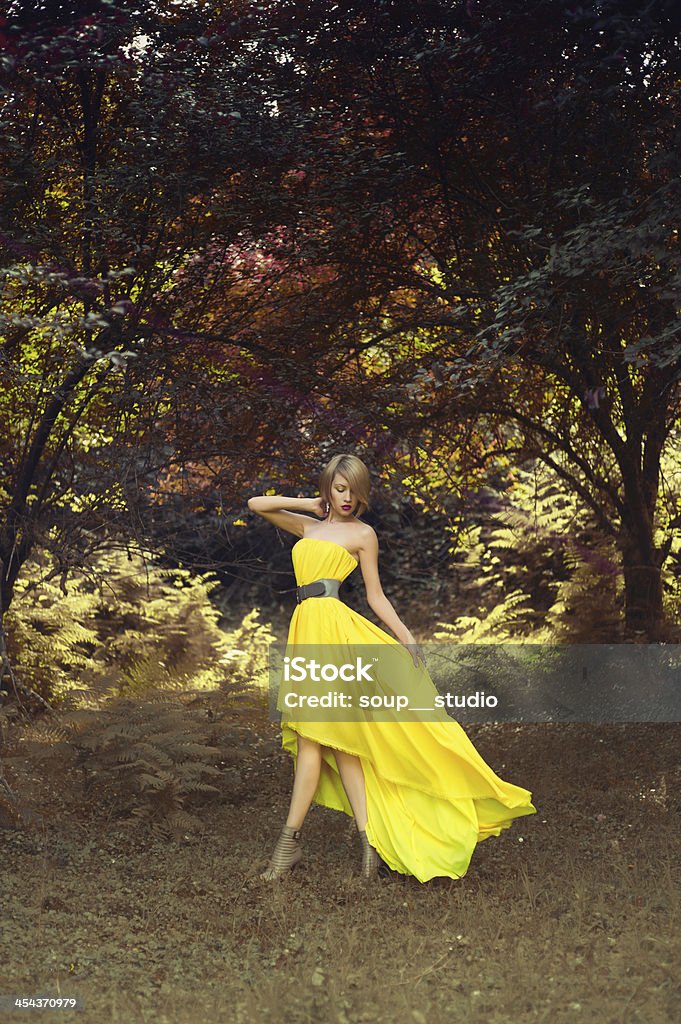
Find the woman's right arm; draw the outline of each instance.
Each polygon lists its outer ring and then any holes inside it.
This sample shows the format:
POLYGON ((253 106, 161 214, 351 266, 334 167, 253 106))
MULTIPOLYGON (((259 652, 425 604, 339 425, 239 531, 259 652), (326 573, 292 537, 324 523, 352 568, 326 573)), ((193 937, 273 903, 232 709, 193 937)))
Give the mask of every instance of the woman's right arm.
POLYGON ((322 497, 312 498, 298 498, 275 495, 252 496, 248 501, 248 508, 278 527, 288 531, 301 538, 305 535, 306 524, 310 522, 310 516, 300 513, 305 512, 313 513, 321 518, 325 515, 322 497))

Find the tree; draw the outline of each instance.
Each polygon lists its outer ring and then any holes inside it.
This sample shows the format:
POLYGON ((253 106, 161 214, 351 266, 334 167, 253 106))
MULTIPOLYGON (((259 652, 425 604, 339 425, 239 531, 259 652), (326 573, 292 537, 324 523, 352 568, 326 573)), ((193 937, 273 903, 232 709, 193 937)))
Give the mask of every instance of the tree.
POLYGON ((89 556, 99 534, 169 534, 182 510, 208 505, 220 489, 237 508, 260 473, 295 487, 312 457, 351 444, 387 474, 402 473, 424 492, 467 483, 500 453, 540 457, 579 495, 619 543, 627 584, 627 626, 654 636, 660 619, 660 572, 675 514, 665 511, 658 466, 678 413, 678 238, 672 217, 678 195, 678 61, 669 6, 651 3, 632 25, 607 1, 595 5, 443 2, 355 4, 148 4, 16 2, 3 31, 1 170, 8 187, 0 216, 3 295, 3 486, 0 531, 5 609, 22 562, 36 543, 48 545, 60 573, 89 556))
POLYGON ((241 252, 268 229, 269 206, 251 182, 277 181, 286 157, 240 44, 244 17, 237 4, 209 39, 201 35, 205 22, 196 5, 158 4, 143 14, 133 4, 94 2, 16 4, 1 26, 4 53, 0 83, 3 125, 0 159, 6 191, 0 219, 1 365, 0 614, 9 608, 19 573, 36 544, 50 551, 63 585, 71 568, 89 563, 102 540, 145 534, 161 512, 159 496, 175 462, 195 455, 203 424, 189 423, 195 389, 201 385, 205 421, 226 408, 220 388, 229 386, 229 414, 217 419, 224 454, 238 453, 228 493, 238 493, 245 453, 239 437, 250 416, 248 393, 257 357, 271 369, 287 358, 258 344, 251 328, 259 307, 245 301, 241 274, 234 272, 241 252), (189 283, 197 251, 204 253, 202 286, 191 298, 181 282, 189 283), (219 286, 223 292, 221 308, 206 309, 207 297, 219 286), (211 65, 205 54, 219 40, 221 59, 211 65))
POLYGON ((656 639, 661 629, 662 597, 660 573, 680 518, 673 512, 679 490, 661 488, 660 461, 679 417, 679 259, 677 217, 679 205, 679 17, 667 2, 621 7, 608 1, 574 8, 570 3, 451 3, 364 4, 290 6, 280 30, 295 50, 283 73, 289 93, 326 128, 304 157, 309 188, 307 221, 318 240, 319 256, 343 281, 363 282, 351 329, 335 335, 335 344, 345 348, 348 367, 357 359, 357 378, 379 383, 386 418, 422 447, 473 469, 506 452, 521 460, 537 455, 592 509, 603 531, 617 540, 625 576, 627 633, 656 639), (355 218, 343 215, 354 188, 355 218))

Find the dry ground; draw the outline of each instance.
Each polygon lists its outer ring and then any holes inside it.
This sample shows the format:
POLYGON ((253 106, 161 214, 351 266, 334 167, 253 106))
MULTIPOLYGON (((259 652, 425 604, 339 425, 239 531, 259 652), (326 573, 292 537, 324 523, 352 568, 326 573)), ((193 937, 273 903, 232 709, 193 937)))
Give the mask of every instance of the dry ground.
POLYGON ((468 733, 497 774, 531 790, 538 813, 477 847, 468 875, 461 881, 382 878, 368 892, 356 878, 360 854, 352 820, 342 814, 314 807, 304 827, 305 865, 275 885, 258 881, 287 809, 291 762, 278 748, 275 725, 264 720, 253 725, 253 756, 244 769, 238 804, 213 802, 201 808, 205 834, 163 843, 122 828, 102 806, 84 806, 76 772, 57 773, 25 758, 16 742, 7 762, 13 787, 40 814, 30 826, 0 828, 3 882, 0 994, 80 995, 86 1006, 82 1013, 4 1012, 5 1021, 74 1021, 78 1024, 220 1024, 226 1022, 445 1024, 455 1023, 668 1024, 681 1020, 679 901, 681 794, 681 725, 469 725, 468 733))

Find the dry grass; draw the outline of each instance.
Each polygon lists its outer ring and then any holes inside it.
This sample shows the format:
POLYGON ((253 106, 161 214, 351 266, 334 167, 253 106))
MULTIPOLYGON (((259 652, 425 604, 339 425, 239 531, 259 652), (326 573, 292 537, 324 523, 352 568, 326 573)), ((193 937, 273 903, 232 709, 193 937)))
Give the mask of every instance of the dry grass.
MULTIPOLYGON (((304 828, 305 864, 275 885, 258 880, 285 815, 291 775, 290 761, 273 746, 246 765, 239 805, 207 803, 200 811, 206 831, 177 843, 161 843, 123 830, 102 807, 80 807, 78 778, 21 758, 19 745, 10 760, 13 786, 45 816, 31 828, 0 830, 3 862, 2 992, 26 995, 49 992, 82 996, 87 1009, 81 1014, 39 1015, 39 1020, 76 1020, 79 1024, 277 1022, 292 1024, 376 1022, 415 1024, 530 1022, 616 1024, 670 1024, 681 1019, 679 907, 680 726, 498 725, 467 728, 482 754, 501 776, 531 789, 538 813, 479 845, 466 878, 459 881, 384 877, 368 892, 357 880, 359 848, 351 819, 322 808, 313 808, 304 828)), ((253 728, 272 740, 276 727, 263 720, 253 728)), ((37 1020, 37 1014, 11 1013, 7 1021, 37 1020)))

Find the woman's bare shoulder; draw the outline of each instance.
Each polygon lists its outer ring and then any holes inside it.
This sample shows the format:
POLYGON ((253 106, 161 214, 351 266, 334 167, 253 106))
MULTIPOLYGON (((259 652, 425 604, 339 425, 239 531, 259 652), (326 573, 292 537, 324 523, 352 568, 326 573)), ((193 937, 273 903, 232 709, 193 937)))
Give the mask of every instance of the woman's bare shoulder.
POLYGON ((378 544, 378 537, 373 527, 366 523, 362 523, 357 532, 358 544, 358 549, 376 548, 378 544))

